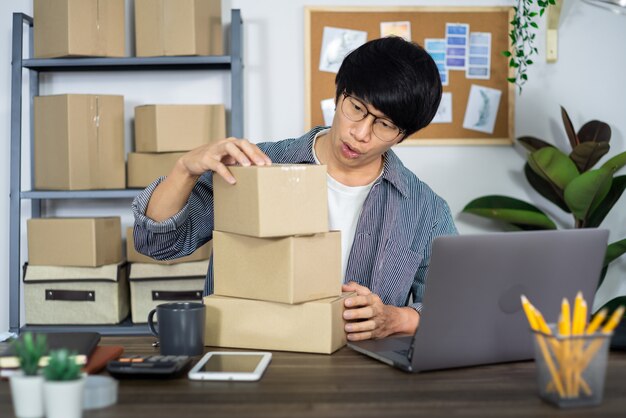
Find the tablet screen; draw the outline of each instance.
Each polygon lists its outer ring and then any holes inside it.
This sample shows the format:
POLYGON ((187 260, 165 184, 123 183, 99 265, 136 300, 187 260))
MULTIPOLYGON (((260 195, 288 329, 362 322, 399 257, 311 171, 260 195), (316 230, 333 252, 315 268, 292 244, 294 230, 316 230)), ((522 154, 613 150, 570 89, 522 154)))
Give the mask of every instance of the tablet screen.
POLYGON ((263 357, 260 355, 238 355, 216 354, 210 357, 203 367, 198 370, 200 372, 211 372, 215 373, 224 372, 249 373, 254 372, 258 364, 263 357))

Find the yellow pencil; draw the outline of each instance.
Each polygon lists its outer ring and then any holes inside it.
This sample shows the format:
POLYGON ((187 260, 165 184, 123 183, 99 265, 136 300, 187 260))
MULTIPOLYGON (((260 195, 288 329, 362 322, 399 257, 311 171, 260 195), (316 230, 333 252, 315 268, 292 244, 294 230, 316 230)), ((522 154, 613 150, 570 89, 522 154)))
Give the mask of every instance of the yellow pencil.
MULTIPOLYGON (((581 370, 584 370, 589 364, 598 350, 601 348, 604 341, 602 338, 597 338, 586 348, 583 354, 583 358, 581 362, 581 370)), ((625 307, 620 305, 613 313, 609 319, 606 323, 602 328, 601 332, 606 334, 610 334, 619 323, 624 315, 625 307)))
POLYGON ((532 330, 538 330, 538 328, 535 316, 533 310, 533 308, 529 301, 526 297, 525 295, 521 295, 521 300, 523 309, 528 321, 530 326, 532 330))
POLYGON ((559 320, 559 333, 561 336, 566 338, 563 342, 560 355, 561 363, 561 375, 564 383, 565 391, 569 397, 572 389, 571 386, 571 345, 569 340, 567 340, 571 335, 571 314, 569 301, 563 297, 561 305, 561 314, 559 320))
MULTIPOLYGON (((579 396, 580 386, 580 378, 582 371, 581 367, 579 367, 582 358, 583 340, 576 338, 572 343, 572 350, 570 354, 570 364, 567 366, 570 368, 569 385, 570 390, 569 396, 579 396)), ((582 335, 584 332, 587 313, 587 305, 582 297, 582 293, 579 291, 576 297, 573 316, 572 335, 577 337, 582 335)))
POLYGON ((540 311, 535 308, 531 304, 531 307, 535 315, 537 326, 539 330, 545 334, 549 335, 553 335, 543 316, 540 311))
MULTIPOLYGON (((560 396, 563 397, 565 392, 557 371, 549 351, 545 343, 544 337, 539 335, 535 335, 536 339, 541 351, 556 388, 560 396)), ((538 318, 544 319, 543 318, 538 310, 533 306, 524 295, 521 296, 522 306, 531 328, 535 331, 539 330, 540 326, 538 318)), ((543 320, 541 326, 546 323, 543 320)))
POLYGON ((586 303, 583 298, 581 292, 578 292, 575 299, 574 306, 572 326, 572 335, 581 335, 584 331, 584 323, 586 315, 586 303))
POLYGON ((565 337, 569 337, 571 334, 571 325, 570 306, 568 300, 565 298, 563 298, 561 306, 561 318, 563 322, 562 326, 562 330, 558 330, 560 334, 565 337))
POLYGON ((605 308, 595 314, 592 320, 587 327, 586 331, 584 332, 588 335, 590 335, 596 332, 596 331, 600 326, 606 317, 608 310, 605 308))
POLYGON ((615 310, 609 319, 603 327, 602 330, 603 333, 608 333, 612 332, 619 323, 624 315, 625 307, 622 305, 615 310))

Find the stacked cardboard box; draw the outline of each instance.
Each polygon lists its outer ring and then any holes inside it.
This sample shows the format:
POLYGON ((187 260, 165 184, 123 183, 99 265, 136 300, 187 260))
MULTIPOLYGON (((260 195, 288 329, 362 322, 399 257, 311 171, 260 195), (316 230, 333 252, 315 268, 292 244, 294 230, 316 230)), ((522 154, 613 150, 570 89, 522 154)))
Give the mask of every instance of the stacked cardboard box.
POLYGON ((121 57, 125 56, 125 0, 34 0, 34 58, 46 58, 76 56, 121 57))
POLYGON ((25 314, 27 324, 115 324, 121 322, 128 315, 129 307, 126 268, 122 255, 121 222, 119 217, 101 217, 97 218, 39 218, 27 220, 29 263, 25 266, 24 281, 25 314))
POLYGON ((203 299, 207 309, 205 345, 245 348, 331 353, 345 344, 342 314, 340 232, 328 231, 326 167, 315 165, 271 165, 273 166, 229 167, 237 181, 235 185, 228 184, 220 176, 214 176, 214 294, 203 299))
MULTIPOLYGON (((83 56, 106 57, 125 57, 125 0, 34 0, 34 58, 45 58, 83 56)), ((221 0, 135 0, 134 4, 136 57, 165 56, 224 55, 223 30, 221 19, 221 0)))
POLYGON ((128 154, 128 180, 127 187, 132 188, 144 188, 154 181, 157 177, 167 175, 184 152, 209 143, 225 138, 225 110, 222 104, 213 105, 143 105, 135 108, 135 152, 128 154))
POLYGON ((34 106, 34 166, 35 188, 42 190, 82 190, 105 189, 125 189, 124 133, 123 120, 124 109, 123 96, 106 95, 67 94, 35 97, 34 106))
POLYGON ((208 267, 208 260, 211 254, 212 242, 208 242, 190 255, 172 260, 159 261, 138 253, 134 248, 133 228, 128 228, 126 236, 127 252, 127 259, 129 263, 130 300, 131 304, 131 318, 133 323, 146 323, 149 312, 161 303, 172 302, 189 302, 202 300, 205 280, 208 267))
POLYGON ((135 36, 136 54, 141 57, 156 56, 202 55, 223 55, 223 48, 221 14, 221 0, 135 0, 135 36))

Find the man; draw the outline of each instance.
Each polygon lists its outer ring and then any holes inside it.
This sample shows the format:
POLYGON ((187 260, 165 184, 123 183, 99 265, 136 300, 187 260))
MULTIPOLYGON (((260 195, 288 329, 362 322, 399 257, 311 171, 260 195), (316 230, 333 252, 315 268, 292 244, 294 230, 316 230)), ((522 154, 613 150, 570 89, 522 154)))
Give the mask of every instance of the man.
MULTIPOLYGON (((255 145, 243 139, 230 138, 192 150, 181 157, 168 176, 157 180, 134 200, 135 228, 135 244, 138 251, 157 259, 170 259, 187 255, 212 238, 213 220, 212 176, 216 173, 232 184, 236 181, 226 166, 236 164, 244 166, 277 163, 326 164, 328 172, 330 228, 341 230, 345 291, 355 291, 357 295, 345 300, 346 337, 351 341, 384 337, 394 333, 414 333, 419 323, 421 304, 433 239, 437 236, 457 233, 448 205, 404 166, 390 148, 430 123, 436 112, 441 98, 441 84, 435 63, 421 47, 396 37, 388 37, 368 42, 345 57, 336 78, 336 111, 331 128, 317 127, 299 138, 255 145)), ((212 262, 207 275, 205 294, 213 293, 212 262)))

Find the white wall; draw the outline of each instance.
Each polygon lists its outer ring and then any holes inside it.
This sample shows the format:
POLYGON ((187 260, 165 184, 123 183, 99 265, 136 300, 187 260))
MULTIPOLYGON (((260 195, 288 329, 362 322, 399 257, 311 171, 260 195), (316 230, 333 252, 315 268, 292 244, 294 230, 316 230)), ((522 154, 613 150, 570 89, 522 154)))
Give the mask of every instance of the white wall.
MULTIPOLYGON (((611 156, 626 149, 626 119, 624 113, 626 81, 622 71, 626 66, 626 56, 621 40, 626 39, 626 16, 615 15, 575 0, 566 0, 559 30, 559 60, 552 64, 545 63, 543 22, 536 40, 540 55, 528 72, 530 80, 516 104, 516 136, 532 135, 565 147, 567 142, 560 118, 560 104, 567 109, 576 129, 589 120, 598 119, 609 123, 613 131, 611 156)), ((275 140, 300 135, 304 129, 304 5, 381 5, 389 2, 362 0, 358 1, 270 0, 223 0, 224 18, 228 18, 230 8, 241 8, 244 21, 245 81, 245 134, 252 141, 275 140)), ((488 221, 459 214, 466 203, 478 196, 497 193, 527 199, 548 210, 566 224, 572 223, 532 191, 521 174, 526 154, 516 147, 399 147, 396 151, 408 167, 448 200, 461 233, 477 233, 499 229, 488 221)), ((176 73, 57 74, 44 76, 40 93, 112 93, 125 95, 127 137, 131 131, 132 108, 137 104, 152 102, 191 103, 229 101, 227 73, 180 72, 176 73)), ((10 104, 10 53, 11 12, 15 11, 32 12, 31 0, 0 1, 0 57, 6 57, 0 68, 0 91, 5 100, 0 100, 0 124, 4 138, 1 161, 5 180, 0 183, 0 194, 7 198, 0 200, 0 235, 8 237, 10 104)), ((80 202, 80 206, 66 202, 51 202, 47 212, 58 215, 87 214, 122 214, 124 224, 130 224, 129 200, 108 202, 80 202)), ((612 266, 605 284, 597 295, 596 306, 617 294, 626 294, 626 257, 612 266)), ((8 329, 8 238, 0 246, 0 265, 5 271, 0 277, 0 331, 8 329)), ((622 197, 605 222, 611 233, 611 242, 626 237, 626 198, 622 197)), ((394 0, 393 5, 511 5, 514 1, 410 1, 394 0)), ((129 38, 127 52, 133 51, 129 38)))

